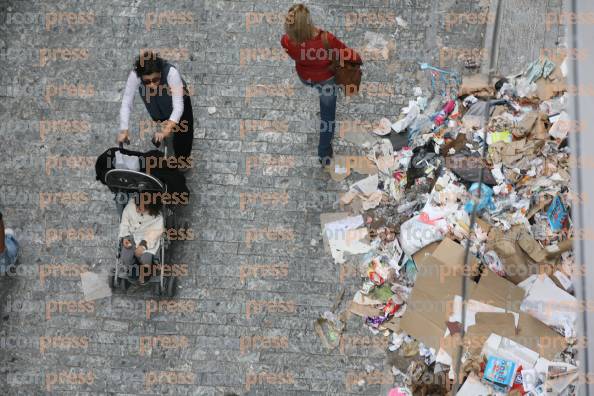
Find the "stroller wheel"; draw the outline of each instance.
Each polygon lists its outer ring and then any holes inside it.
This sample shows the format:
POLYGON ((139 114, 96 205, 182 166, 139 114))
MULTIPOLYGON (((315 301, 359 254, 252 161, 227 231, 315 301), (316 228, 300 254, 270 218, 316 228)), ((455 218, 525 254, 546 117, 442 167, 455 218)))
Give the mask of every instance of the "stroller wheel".
POLYGON ((126 278, 120 278, 116 281, 119 283, 119 288, 122 292, 126 292, 127 288, 128 288, 129 284, 126 278))
POLYGON ((177 289, 177 277, 173 276, 172 276, 168 278, 168 281, 166 285, 166 294, 169 298, 174 297, 177 289))
POLYGON ((117 288, 118 279, 117 278, 114 273, 114 275, 110 276, 108 280, 108 282, 109 286, 112 290, 117 288))
MULTIPOLYGON (((163 294, 162 289, 159 281, 153 283, 153 293, 158 296, 160 296, 163 294)), ((164 281, 166 281, 165 279, 164 281)))

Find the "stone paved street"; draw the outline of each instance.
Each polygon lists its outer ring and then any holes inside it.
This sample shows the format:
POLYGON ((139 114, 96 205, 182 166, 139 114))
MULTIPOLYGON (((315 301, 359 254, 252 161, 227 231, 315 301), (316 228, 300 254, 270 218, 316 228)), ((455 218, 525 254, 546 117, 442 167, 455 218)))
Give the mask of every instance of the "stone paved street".
MULTIPOLYGON (((340 291, 346 288, 342 309, 360 285, 359 278, 340 279, 340 269, 324 249, 320 233, 320 213, 339 211, 338 196, 349 183, 335 183, 318 165, 316 154, 319 108, 315 91, 302 86, 279 43, 285 14, 292 1, 165 0, 0 1, 0 154, 0 207, 7 226, 15 229, 22 248, 18 273, 1 280, 0 387, 2 395, 224 395, 226 391, 244 395, 379 395, 382 383, 351 387, 350 380, 361 376, 368 369, 390 372, 385 349, 367 346, 326 352, 313 329, 313 321, 331 307, 340 291), (191 89, 195 122, 194 169, 187 174, 192 201, 178 213, 194 235, 194 239, 172 242, 173 262, 189 266, 175 298, 193 309, 180 313, 162 307, 147 320, 146 309, 155 297, 150 291, 132 290, 84 304, 79 273, 82 267, 99 274, 115 262, 118 216, 109 190, 95 179, 94 162, 98 154, 114 146, 124 85, 134 59, 142 48, 153 48, 176 65, 191 89), (178 344, 147 346, 158 336, 172 336, 178 344), (288 266, 288 273, 255 272, 255 267, 288 266), (55 49, 75 49, 66 60, 55 49), (254 336, 268 337, 273 343, 251 342, 254 336), (161 372, 186 372, 190 374, 164 377, 161 372), (59 374, 66 372, 81 374, 73 378, 59 374)), ((371 51, 366 62, 362 95, 349 101, 339 97, 337 120, 363 124, 385 117, 395 119, 416 86, 429 87, 428 75, 418 69, 418 61, 463 71, 463 62, 454 60, 462 50, 481 51, 487 25, 451 19, 448 15, 486 12, 491 1, 383 0, 308 1, 316 23, 359 50, 366 47, 365 32, 377 33, 386 41, 387 57, 371 51)), ((149 117, 137 95, 131 120, 132 148, 150 149, 149 117)), ((357 316, 347 321, 347 336, 371 336, 357 316)), ((337 138, 335 153, 356 153, 357 148, 337 138)), ((559 2, 530 0, 545 8, 559 9, 559 2)), ((554 44, 554 32, 540 38, 554 44)))

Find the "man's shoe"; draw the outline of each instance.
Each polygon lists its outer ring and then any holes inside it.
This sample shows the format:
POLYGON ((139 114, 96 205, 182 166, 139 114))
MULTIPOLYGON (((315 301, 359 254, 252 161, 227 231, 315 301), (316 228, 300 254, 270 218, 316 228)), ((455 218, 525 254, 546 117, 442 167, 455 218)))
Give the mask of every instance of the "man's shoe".
POLYGON ((326 156, 318 158, 320 164, 325 167, 325 166, 329 166, 331 164, 333 156, 333 149, 334 148, 330 147, 330 152, 326 156))
POLYGON ((322 158, 318 158, 319 162, 321 166, 325 167, 330 165, 332 161, 332 157, 326 157, 322 158))

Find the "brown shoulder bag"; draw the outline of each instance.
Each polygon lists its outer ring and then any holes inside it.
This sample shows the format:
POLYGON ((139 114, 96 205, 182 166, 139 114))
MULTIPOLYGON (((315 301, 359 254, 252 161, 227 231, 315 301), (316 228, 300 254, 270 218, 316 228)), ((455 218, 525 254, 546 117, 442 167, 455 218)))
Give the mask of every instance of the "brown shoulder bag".
POLYGON ((345 96, 349 96, 358 95, 362 77, 362 71, 361 69, 362 61, 355 61, 354 58, 355 51, 349 48, 348 51, 352 54, 351 59, 344 59, 339 55, 337 56, 332 53, 327 36, 327 32, 324 31, 321 38, 324 46, 332 63, 330 69, 335 72, 336 84, 342 87, 345 96))

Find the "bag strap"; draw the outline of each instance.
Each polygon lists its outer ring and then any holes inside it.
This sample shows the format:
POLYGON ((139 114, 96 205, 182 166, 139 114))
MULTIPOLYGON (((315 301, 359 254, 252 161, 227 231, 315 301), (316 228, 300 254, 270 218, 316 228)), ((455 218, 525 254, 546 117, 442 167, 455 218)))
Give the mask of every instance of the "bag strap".
MULTIPOLYGON (((321 39, 324 47, 327 52, 328 52, 328 56, 332 63, 332 67, 336 68, 339 62, 342 66, 341 59, 332 59, 331 56, 332 54, 330 50, 330 46, 327 35, 327 31, 323 31, 321 35, 321 39)), ((348 60, 350 61, 345 61, 346 63, 350 63, 358 65, 362 65, 363 63, 362 61, 358 62, 352 61, 354 60, 348 60)), ((354 49, 349 48, 349 50, 353 53, 355 53, 354 49)))
POLYGON ((325 49, 328 51, 330 50, 330 47, 326 31, 323 31, 321 35, 322 42, 325 49))
POLYGON ((331 62, 331 65, 329 66, 329 70, 334 71, 336 71, 337 67, 338 67, 339 61, 338 59, 332 59, 332 54, 329 42, 328 40, 327 31, 322 31, 321 37, 323 45, 327 53, 328 58, 331 62))

